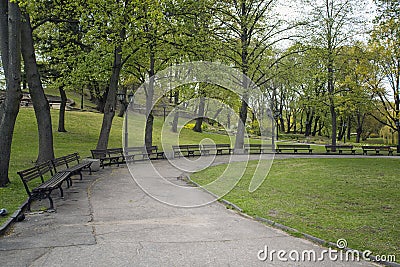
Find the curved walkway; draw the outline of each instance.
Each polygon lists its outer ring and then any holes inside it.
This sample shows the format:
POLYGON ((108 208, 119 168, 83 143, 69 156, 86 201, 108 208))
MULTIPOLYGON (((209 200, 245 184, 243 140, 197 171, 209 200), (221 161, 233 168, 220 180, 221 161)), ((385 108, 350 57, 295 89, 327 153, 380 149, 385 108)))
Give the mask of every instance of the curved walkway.
MULTIPOLYGON (((331 261, 326 253, 324 261, 316 261, 285 262, 279 260, 276 251, 283 250, 288 253, 294 250, 300 253, 314 250, 317 257, 326 249, 305 240, 294 237, 239 214, 216 202, 197 208, 185 208, 173 207, 159 202, 148 196, 135 184, 126 167, 111 167, 90 175, 85 175, 82 181, 76 180, 71 188, 65 191, 65 199, 55 198, 57 213, 29 213, 25 221, 15 224, 13 231, 7 236, 0 238, 0 266, 179 266, 372 266, 366 262, 331 261), (265 248, 273 255, 273 259, 269 258, 263 263, 257 257, 265 257, 265 248)), ((177 179, 181 172, 174 168, 166 161, 157 161, 153 163, 167 179, 165 183, 172 182, 186 187, 186 182, 177 179)), ((209 199, 210 195, 201 190, 195 190, 191 192, 198 199, 209 199)), ((159 193, 174 198, 173 192, 166 191, 163 183, 159 183, 159 193)), ((223 162, 224 157, 217 157, 218 161, 223 162)), ((147 175, 144 167, 142 175, 147 175)))

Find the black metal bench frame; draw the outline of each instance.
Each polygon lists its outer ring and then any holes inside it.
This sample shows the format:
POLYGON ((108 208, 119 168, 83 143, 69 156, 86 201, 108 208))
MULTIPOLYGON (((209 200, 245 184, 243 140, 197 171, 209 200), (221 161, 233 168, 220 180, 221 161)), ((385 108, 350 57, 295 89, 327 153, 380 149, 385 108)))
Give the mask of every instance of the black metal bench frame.
POLYGON ((120 164, 125 162, 125 159, 122 148, 111 148, 109 149, 97 149, 91 150, 92 158, 95 159, 99 159, 100 161, 100 165, 103 169, 105 165, 110 165, 117 164, 118 167, 120 164))
POLYGON ((227 154, 230 155, 233 149, 231 148, 230 144, 204 144, 202 145, 201 146, 201 154, 204 155, 209 155, 210 153, 210 151, 214 150, 216 151, 216 155, 223 155, 223 151, 227 151, 227 154))
MULTIPOLYGON (((82 180, 82 170, 87 169, 89 170, 89 174, 93 173, 92 172, 91 167, 92 162, 80 162, 80 157, 78 153, 77 152, 68 155, 53 159, 52 162, 54 168, 56 172, 64 171, 72 173, 71 174, 71 176, 79 174, 80 176, 80 180, 82 180), (60 170, 56 168, 61 167, 65 165, 65 169, 62 169, 60 170), (72 163, 76 163, 75 165, 72 163)), ((69 184, 72 185, 72 183, 69 184)))
MULTIPOLYGON (((31 209, 31 205, 32 201, 36 200, 49 199, 50 205, 49 209, 54 211, 54 204, 52 199, 51 194, 53 190, 58 188, 60 191, 60 196, 63 197, 64 196, 62 187, 62 183, 71 179, 71 172, 66 171, 58 172, 56 173, 50 160, 45 162, 37 165, 33 167, 17 172, 19 175, 24 185, 26 191, 29 197, 27 207, 28 211, 32 210, 31 209), (40 178, 41 184, 30 190, 29 183, 32 181, 40 178), (46 176, 49 176, 49 179, 45 179, 46 176)), ((69 185, 68 181, 66 185, 69 185)))
POLYGON ((379 155, 380 153, 380 151, 388 151, 388 155, 391 156, 393 156, 394 149, 392 147, 388 146, 362 146, 363 151, 363 155, 368 155, 368 151, 375 151, 376 155, 379 155))
POLYGON ((151 147, 147 147, 146 150, 148 157, 151 158, 151 156, 156 156, 155 160, 156 159, 161 159, 165 158, 164 152, 158 150, 158 146, 149 146, 151 147))
POLYGON ((190 145, 173 145, 172 147, 174 155, 174 157, 178 155, 178 157, 182 157, 180 156, 184 154, 185 152, 188 157, 193 156, 193 157, 195 156, 195 152, 199 152, 200 155, 201 153, 201 149, 199 145, 192 145, 188 144, 190 145))
POLYGON ((251 153, 251 151, 256 151, 255 153, 261 154, 265 153, 265 150, 271 150, 272 152, 272 145, 264 144, 244 144, 244 149, 245 153, 251 153))
POLYGON ((312 154, 312 148, 310 148, 310 145, 306 144, 277 144, 276 152, 279 153, 281 153, 286 150, 293 150, 294 153, 296 153, 299 151, 304 151, 302 150, 308 151, 309 154, 312 154))
POLYGON ((337 146, 329 145, 325 145, 326 153, 328 153, 338 151, 340 155, 341 154, 345 151, 349 151, 351 152, 354 156, 356 151, 352 145, 335 145, 337 146))

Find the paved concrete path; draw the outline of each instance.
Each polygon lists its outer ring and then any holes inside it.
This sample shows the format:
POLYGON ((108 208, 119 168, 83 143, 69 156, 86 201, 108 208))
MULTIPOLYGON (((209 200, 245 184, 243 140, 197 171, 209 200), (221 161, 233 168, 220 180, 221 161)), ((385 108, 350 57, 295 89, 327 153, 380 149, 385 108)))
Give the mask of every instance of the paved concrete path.
MULTIPOLYGON (((306 240, 293 237, 279 230, 272 228, 241 215, 217 202, 196 208, 181 208, 167 205, 155 200, 144 193, 133 180, 126 167, 111 167, 90 175, 85 175, 82 181, 76 180, 71 188, 65 191, 65 199, 55 198, 56 213, 29 213, 25 221, 15 224, 10 234, 0 239, 0 266, 370 266, 365 262, 352 262, 330 261, 328 257, 322 262, 283 262, 278 260, 276 253, 272 262, 270 258, 263 262, 258 259, 258 252, 266 247, 270 250, 296 250, 300 253, 306 250, 314 250, 318 256, 324 249, 306 240)), ((181 173, 165 161, 156 161, 154 165, 167 179, 159 183, 158 194, 175 198, 173 191, 164 190, 167 183, 176 183, 185 187, 186 183, 176 178, 181 173)), ((191 191, 192 198, 207 201, 211 196, 198 188, 191 191)), ((136 164, 143 176, 150 175, 142 165, 136 164)), ((48 205, 46 200, 39 205, 48 205)), ((219 161, 224 161, 222 156, 219 161)))

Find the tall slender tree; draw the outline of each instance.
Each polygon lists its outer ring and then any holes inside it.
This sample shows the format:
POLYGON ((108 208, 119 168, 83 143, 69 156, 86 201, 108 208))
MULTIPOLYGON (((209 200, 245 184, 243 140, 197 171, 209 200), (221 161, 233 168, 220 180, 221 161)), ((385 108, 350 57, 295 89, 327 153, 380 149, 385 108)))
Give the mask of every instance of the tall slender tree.
POLYGON ((40 163, 54 158, 53 138, 52 129, 52 123, 49 104, 44 92, 37 64, 36 59, 31 23, 29 14, 24 10, 22 17, 23 17, 21 25, 21 39, 24 45, 22 45, 21 49, 24 62, 24 67, 31 97, 35 112, 38 127, 39 147, 37 162, 40 163))
POLYGON ((399 1, 393 0, 377 0, 375 1, 378 6, 378 14, 375 21, 375 26, 371 36, 371 45, 373 48, 374 54, 377 56, 374 61, 379 68, 381 74, 385 79, 388 85, 387 88, 380 90, 375 90, 380 101, 379 105, 376 106, 378 111, 387 118, 387 121, 382 121, 377 115, 376 117, 380 122, 388 126, 398 133, 397 147, 397 151, 400 152, 400 18, 400 5, 399 1))
POLYGON ((312 7, 309 16, 310 20, 306 25, 307 31, 311 37, 307 37, 307 41, 319 48, 321 59, 324 61, 327 98, 327 104, 329 108, 331 119, 331 141, 332 145, 336 145, 337 139, 337 104, 335 100, 335 96, 339 90, 335 87, 336 77, 337 60, 340 55, 342 47, 350 43, 362 33, 360 28, 363 17, 359 15, 362 14, 362 9, 365 5, 365 1, 353 0, 324 0, 312 1, 306 0, 304 3, 312 7))
POLYGON ((21 30, 20 26, 21 22, 21 13, 17 2, 3 0, 0 4, 0 35, 2 38, 0 41, 1 54, 3 67, 5 71, 7 84, 6 95, 4 102, 0 104, 0 186, 5 186, 9 181, 8 175, 12 141, 15 123, 19 110, 19 104, 22 94, 20 85, 21 77, 21 30))

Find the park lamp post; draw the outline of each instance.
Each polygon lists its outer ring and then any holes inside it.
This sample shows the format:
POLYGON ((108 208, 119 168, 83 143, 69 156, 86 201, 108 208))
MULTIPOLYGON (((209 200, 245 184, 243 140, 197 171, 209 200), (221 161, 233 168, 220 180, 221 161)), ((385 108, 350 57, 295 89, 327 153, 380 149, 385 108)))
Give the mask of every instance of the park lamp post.
MULTIPOLYGON (((125 110, 124 127, 124 148, 126 149, 128 146, 128 114, 127 109, 130 103, 134 101, 133 100, 134 95, 132 91, 129 92, 128 97, 128 103, 126 103, 126 93, 122 91, 121 91, 117 93, 117 97, 121 104, 125 106, 125 110)), ((133 106, 133 103, 132 104, 133 106)))

